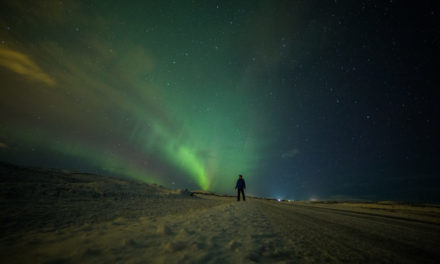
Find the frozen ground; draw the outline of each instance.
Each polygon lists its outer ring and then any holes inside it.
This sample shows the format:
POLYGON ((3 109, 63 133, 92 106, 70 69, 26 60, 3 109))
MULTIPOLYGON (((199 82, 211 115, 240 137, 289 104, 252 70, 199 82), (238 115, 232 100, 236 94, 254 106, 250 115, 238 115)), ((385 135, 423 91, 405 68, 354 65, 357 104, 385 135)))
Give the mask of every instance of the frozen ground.
POLYGON ((245 202, 236 202, 233 198, 202 194, 193 195, 184 191, 170 191, 155 185, 141 184, 137 182, 113 179, 87 174, 78 174, 54 170, 26 169, 0 164, 0 233, 0 263, 321 263, 440 263, 440 208, 433 206, 413 206, 390 203, 374 204, 279 202, 261 199, 249 199, 245 202))

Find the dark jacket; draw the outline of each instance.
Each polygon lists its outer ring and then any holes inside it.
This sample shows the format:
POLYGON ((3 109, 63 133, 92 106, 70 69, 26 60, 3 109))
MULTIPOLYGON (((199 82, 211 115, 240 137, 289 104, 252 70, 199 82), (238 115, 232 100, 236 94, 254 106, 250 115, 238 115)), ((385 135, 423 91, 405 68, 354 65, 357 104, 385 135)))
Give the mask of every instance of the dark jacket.
POLYGON ((244 179, 238 179, 236 185, 236 187, 234 188, 239 189, 245 189, 246 187, 244 179))

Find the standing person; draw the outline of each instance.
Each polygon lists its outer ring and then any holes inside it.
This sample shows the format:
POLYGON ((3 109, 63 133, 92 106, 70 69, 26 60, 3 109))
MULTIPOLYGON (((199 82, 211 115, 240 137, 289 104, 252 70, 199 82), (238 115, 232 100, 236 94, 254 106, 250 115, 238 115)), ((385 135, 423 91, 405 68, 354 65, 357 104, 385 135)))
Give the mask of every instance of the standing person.
POLYGON ((239 190, 238 191, 237 196, 237 201, 240 201, 240 192, 241 192, 243 197, 243 201, 245 201, 245 197, 244 190, 246 187, 245 182, 241 174, 240 173, 239 178, 237 181, 235 189, 239 190))

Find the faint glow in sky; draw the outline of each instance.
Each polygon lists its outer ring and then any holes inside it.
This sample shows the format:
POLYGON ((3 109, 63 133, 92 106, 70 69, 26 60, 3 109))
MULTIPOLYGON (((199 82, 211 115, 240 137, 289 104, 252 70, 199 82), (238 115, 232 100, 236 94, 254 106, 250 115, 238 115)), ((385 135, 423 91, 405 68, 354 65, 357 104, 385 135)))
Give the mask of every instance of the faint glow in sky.
POLYGON ((437 136, 440 132, 437 120, 437 67, 432 66, 438 40, 431 29, 436 27, 429 5, 413 5, 409 8, 406 3, 341 1, 242 1, 215 3, 207 1, 135 1, 128 4, 117 1, 33 1, 7 0, 0 3, 0 160, 27 165, 89 171, 107 175, 130 177, 175 188, 201 189, 227 193, 233 192, 237 175, 243 174, 251 194, 266 196, 305 199, 318 193, 320 198, 409 199, 428 201, 438 200, 437 136), (420 14, 419 19, 405 19, 414 14, 420 14))
POLYGON ((36 81, 40 81, 50 86, 56 85, 55 84, 54 80, 41 70, 39 66, 34 62, 26 55, 22 53, 6 48, 0 46, 0 66, 6 67, 12 71, 36 81))
MULTIPOLYGON (((181 58, 168 59, 171 54, 178 54, 181 43, 163 41, 154 45, 149 35, 140 36, 131 32, 124 20, 115 18, 108 12, 97 9, 87 10, 82 4, 65 3, 59 5, 54 2, 45 7, 36 4, 32 7, 19 1, 11 1, 8 8, 21 15, 6 17, 11 27, 2 27, 2 33, 6 40, 0 47, 0 69, 4 83, 1 100, 3 108, 1 134, 9 147, 6 151, 7 159, 38 165, 69 167, 131 177, 168 186, 174 185, 195 189, 227 191, 237 173, 246 173, 251 179, 258 163, 258 147, 264 145, 256 140, 252 125, 258 122, 253 111, 246 110, 248 102, 239 95, 245 86, 227 85, 204 78, 206 83, 201 84, 200 76, 222 69, 223 65, 217 62, 219 55, 210 56, 213 61, 207 69, 203 58, 185 51, 186 62, 181 58)), ((162 23, 165 28, 167 22, 159 20, 149 23, 162 23)), ((178 39, 172 35, 162 37, 178 39)), ((142 22, 135 27, 142 28, 142 22)), ((155 37, 161 39, 158 31, 155 37)))

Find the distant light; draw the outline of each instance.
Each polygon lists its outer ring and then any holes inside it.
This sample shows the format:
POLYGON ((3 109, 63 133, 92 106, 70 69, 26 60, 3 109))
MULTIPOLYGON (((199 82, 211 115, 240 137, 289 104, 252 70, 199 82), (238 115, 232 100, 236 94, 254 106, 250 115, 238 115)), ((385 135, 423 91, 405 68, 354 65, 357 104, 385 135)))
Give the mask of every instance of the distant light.
POLYGON ((281 199, 279 198, 276 200, 279 202, 281 202, 281 199))

